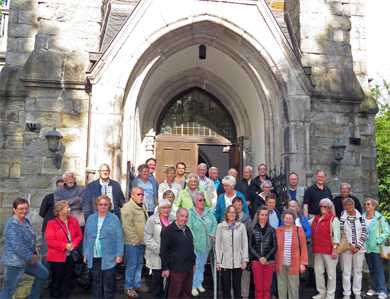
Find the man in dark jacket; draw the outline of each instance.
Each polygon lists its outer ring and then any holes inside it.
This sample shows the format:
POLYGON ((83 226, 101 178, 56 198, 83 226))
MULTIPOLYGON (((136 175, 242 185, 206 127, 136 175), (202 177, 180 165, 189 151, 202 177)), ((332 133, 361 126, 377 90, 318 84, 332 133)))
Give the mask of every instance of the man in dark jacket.
POLYGON ((83 202, 83 209, 85 220, 86 221, 89 216, 95 212, 95 199, 101 195, 106 195, 110 197, 111 201, 112 212, 120 218, 120 209, 123 205, 125 201, 125 198, 120 185, 117 181, 110 179, 110 167, 106 164, 102 164, 99 168, 99 179, 92 182, 87 185, 84 193, 83 202))
POLYGON ((350 184, 345 182, 340 184, 340 195, 334 198, 333 201, 334 204, 337 217, 340 218, 343 210, 343 200, 346 198, 350 198, 354 200, 355 205, 355 209, 357 209, 361 214, 363 213, 362 206, 358 198, 357 198, 351 194, 352 188, 350 184))
POLYGON ((247 201, 249 207, 250 205, 249 197, 250 199, 249 192, 249 187, 252 181, 253 177, 253 170, 252 166, 248 166, 245 166, 243 172, 243 178, 238 181, 235 188, 238 191, 245 195, 247 201))
POLYGON ((161 232, 161 241, 160 252, 162 271, 162 277, 169 277, 169 281, 168 298, 178 298, 187 299, 191 298, 193 274, 196 257, 194 252, 193 235, 187 225, 189 213, 185 208, 179 208, 176 214, 176 220, 161 232))

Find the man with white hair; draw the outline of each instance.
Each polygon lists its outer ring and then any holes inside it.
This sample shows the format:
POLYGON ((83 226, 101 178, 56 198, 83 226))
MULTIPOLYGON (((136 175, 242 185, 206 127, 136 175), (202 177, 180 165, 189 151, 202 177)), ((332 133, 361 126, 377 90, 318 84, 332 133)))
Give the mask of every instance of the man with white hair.
POLYGON ((249 187, 252 181, 253 177, 253 167, 248 165, 246 166, 245 166, 243 171, 243 175, 242 179, 239 180, 236 185, 236 190, 244 194, 247 200, 247 203, 249 203, 249 187))
POLYGON ((104 163, 99 168, 99 178, 93 181, 87 185, 85 191, 83 199, 83 210, 85 217, 85 221, 92 214, 95 212, 96 207, 95 202, 96 198, 102 195, 107 195, 111 200, 111 209, 118 217, 120 220, 120 210, 123 205, 125 201, 125 198, 120 185, 118 182, 110 178, 110 168, 108 164, 104 163))
POLYGON ((353 200, 355 204, 355 209, 359 211, 360 215, 361 214, 363 213, 362 206, 358 198, 357 198, 351 194, 352 188, 350 184, 345 182, 344 182, 340 184, 340 195, 335 197, 333 200, 335 207, 337 217, 340 218, 343 210, 343 203, 344 199, 349 198, 353 199, 353 200))
POLYGON ((217 192, 213 181, 209 178, 206 175, 208 168, 206 164, 204 163, 200 163, 197 167, 197 173, 199 180, 199 185, 200 189, 204 190, 206 194, 206 198, 207 198, 213 203, 215 203, 217 199, 217 192))
POLYGON ((216 167, 213 166, 209 168, 209 178, 213 181, 216 191, 217 191, 217 195, 219 195, 224 192, 222 187, 221 180, 219 177, 219 169, 216 167))
POLYGON ((85 221, 83 212, 82 207, 82 200, 84 193, 84 188, 77 185, 76 180, 76 175, 72 172, 67 172, 63 175, 64 183, 63 187, 57 188, 54 194, 54 203, 60 200, 66 200, 71 208, 71 215, 77 218, 81 227, 85 226, 85 221))

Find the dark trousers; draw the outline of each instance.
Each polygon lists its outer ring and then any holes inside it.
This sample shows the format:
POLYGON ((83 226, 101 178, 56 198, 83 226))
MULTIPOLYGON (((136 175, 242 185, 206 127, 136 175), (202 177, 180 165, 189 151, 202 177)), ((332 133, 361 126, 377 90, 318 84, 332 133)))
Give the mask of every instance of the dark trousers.
POLYGON ((50 286, 50 298, 68 298, 70 294, 70 290, 73 285, 73 271, 74 263, 71 257, 69 255, 64 262, 50 262, 50 267, 52 275, 50 286))
POLYGON ((114 298, 115 294, 115 290, 116 282, 115 278, 116 272, 116 266, 110 269, 104 270, 101 269, 101 258, 93 258, 92 277, 92 292, 93 298, 98 299, 110 299, 114 298))
POLYGON ((161 270, 152 270, 151 281, 151 291, 154 299, 160 299, 165 298, 164 294, 163 277, 161 276, 162 272, 161 270))
POLYGON ((232 298, 231 294, 231 290, 233 286, 233 294, 235 295, 232 297, 236 299, 241 298, 241 278, 242 272, 241 268, 227 269, 223 268, 221 271, 222 290, 223 298, 225 299, 232 298))
POLYGON ((169 285, 168 298, 171 299, 190 299, 191 297, 192 283, 193 277, 193 273, 192 271, 188 272, 178 272, 170 271, 169 280, 169 285))

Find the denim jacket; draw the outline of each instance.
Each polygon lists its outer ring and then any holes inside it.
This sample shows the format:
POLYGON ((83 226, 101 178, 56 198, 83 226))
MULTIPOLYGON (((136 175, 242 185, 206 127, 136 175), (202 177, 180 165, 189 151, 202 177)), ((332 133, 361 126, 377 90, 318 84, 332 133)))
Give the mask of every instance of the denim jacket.
MULTIPOLYGON (((124 248, 122 227, 118 217, 112 213, 108 213, 103 222, 100 232, 100 239, 102 250, 102 270, 112 269, 116 264, 116 257, 121 256, 122 258, 124 248)), ((94 212, 88 219, 85 227, 83 247, 85 258, 86 256, 88 268, 92 269, 93 262, 95 241, 97 236, 98 214, 94 212)))
POLYGON ((3 235, 4 245, 3 253, 1 261, 4 266, 24 267, 28 261, 30 261, 35 252, 35 247, 36 237, 32 226, 29 220, 25 219, 23 223, 19 222, 18 220, 11 216, 6 223, 3 235))

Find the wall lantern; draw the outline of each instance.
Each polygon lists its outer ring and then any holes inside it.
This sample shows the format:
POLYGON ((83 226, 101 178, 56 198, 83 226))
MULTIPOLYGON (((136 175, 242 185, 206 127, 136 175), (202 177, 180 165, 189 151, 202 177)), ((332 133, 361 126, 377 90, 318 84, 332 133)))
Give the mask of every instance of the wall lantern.
POLYGON ((53 164, 58 170, 59 168, 60 170, 62 162, 63 154, 62 148, 63 150, 62 143, 63 135, 58 131, 54 128, 50 131, 46 133, 45 138, 47 139, 48 147, 49 150, 52 154, 52 158, 53 164))
POLYGON ((345 151, 346 147, 345 143, 339 138, 338 137, 335 141, 333 146, 332 147, 334 158, 334 159, 331 163, 331 172, 334 176, 335 175, 339 172, 341 164, 341 162, 344 158, 345 151))

